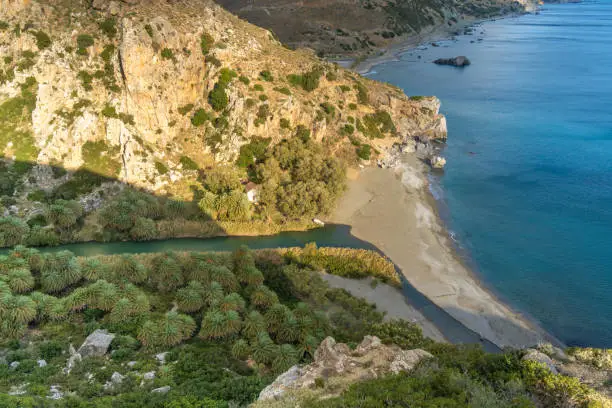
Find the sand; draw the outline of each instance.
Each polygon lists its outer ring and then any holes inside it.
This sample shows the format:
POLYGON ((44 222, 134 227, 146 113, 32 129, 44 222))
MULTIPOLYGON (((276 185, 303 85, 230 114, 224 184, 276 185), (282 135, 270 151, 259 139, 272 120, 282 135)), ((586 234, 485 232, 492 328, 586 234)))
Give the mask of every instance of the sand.
POLYGON ((404 296, 400 290, 384 283, 379 283, 373 287, 372 282, 372 278, 357 280, 323 273, 322 278, 332 287, 345 289, 353 296, 364 299, 368 302, 376 305, 377 310, 385 314, 384 320, 402 319, 416 324, 421 327, 424 336, 429 338, 437 342, 448 342, 437 328, 418 311, 413 307, 406 303, 404 296))
POLYGON ((349 181, 348 191, 339 202, 335 213, 329 222, 351 225, 353 235, 376 246, 397 265, 409 282, 420 292, 464 325, 501 348, 508 346, 516 348, 528 347, 545 341, 558 342, 531 320, 512 310, 493 295, 463 263, 457 254, 435 210, 435 204, 427 187, 426 168, 416 157, 409 155, 405 160, 404 169, 394 169, 366 168, 361 170, 358 178, 349 181))

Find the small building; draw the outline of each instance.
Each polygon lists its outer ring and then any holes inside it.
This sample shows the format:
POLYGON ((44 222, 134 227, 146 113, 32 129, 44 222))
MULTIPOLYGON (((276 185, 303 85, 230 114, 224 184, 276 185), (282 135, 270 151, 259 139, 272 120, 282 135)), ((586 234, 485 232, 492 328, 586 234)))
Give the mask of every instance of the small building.
POLYGON ((245 187, 245 191, 249 202, 256 203, 258 199, 257 198, 258 188, 257 184, 256 184, 252 182, 248 182, 244 187, 245 187))

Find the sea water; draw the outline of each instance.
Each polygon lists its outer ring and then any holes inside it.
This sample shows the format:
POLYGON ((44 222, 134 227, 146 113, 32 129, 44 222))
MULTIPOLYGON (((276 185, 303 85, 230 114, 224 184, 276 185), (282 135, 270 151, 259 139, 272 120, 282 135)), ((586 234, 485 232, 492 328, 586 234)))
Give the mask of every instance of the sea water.
POLYGON ((448 118, 449 139, 443 153, 448 161, 444 174, 436 177, 436 195, 449 229, 482 280, 512 306, 538 320, 542 326, 568 345, 589 345, 597 347, 612 347, 612 0, 596 0, 573 4, 543 6, 539 15, 528 15, 485 23, 475 28, 472 34, 407 52, 397 61, 376 66, 370 77, 401 86, 408 95, 436 95, 442 100, 442 111, 448 118), (467 55, 473 65, 463 68, 433 65, 433 59, 467 55))

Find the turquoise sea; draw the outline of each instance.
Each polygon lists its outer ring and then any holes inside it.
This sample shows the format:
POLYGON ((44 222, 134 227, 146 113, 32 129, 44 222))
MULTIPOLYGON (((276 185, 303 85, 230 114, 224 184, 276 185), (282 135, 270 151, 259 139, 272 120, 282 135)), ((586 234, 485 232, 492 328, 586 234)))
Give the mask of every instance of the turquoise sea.
POLYGON ((403 54, 400 60, 375 66, 369 77, 401 86, 408 95, 437 95, 449 124, 449 138, 443 154, 449 160, 445 173, 434 177, 432 188, 448 227, 463 253, 485 283, 511 305, 536 319, 549 331, 566 344, 612 347, 612 0, 594 0, 577 4, 545 5, 539 15, 528 15, 485 23, 475 29, 473 34, 403 54), (463 69, 435 65, 430 62, 437 58, 467 55, 473 64, 463 69))

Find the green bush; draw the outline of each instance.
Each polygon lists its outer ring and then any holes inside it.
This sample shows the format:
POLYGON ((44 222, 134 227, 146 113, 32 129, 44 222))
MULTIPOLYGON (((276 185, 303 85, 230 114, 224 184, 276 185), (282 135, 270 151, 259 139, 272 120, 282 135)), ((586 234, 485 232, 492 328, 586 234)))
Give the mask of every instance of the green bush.
POLYGON ((273 82, 274 79, 270 71, 268 70, 264 70, 259 73, 259 78, 267 82, 273 82))
POLYGON ((276 90, 275 91, 283 94, 289 96, 291 95, 291 91, 288 88, 284 87, 276 87, 272 89, 276 90))
POLYGON ((239 81, 248 86, 250 83, 250 79, 247 77, 243 75, 242 74, 239 78, 239 81))
POLYGON ((87 48, 93 46, 94 42, 94 40, 92 36, 88 34, 80 34, 77 38, 77 54, 82 55, 87 55, 87 48))
POLYGON ((367 89, 362 83, 358 82, 354 85, 354 89, 358 90, 357 91, 357 96, 358 102, 364 105, 370 104, 369 103, 369 98, 367 89))
POLYGON ((210 114, 203 109, 201 108, 197 110, 196 110, 191 119, 191 122, 193 126, 201 126, 206 122, 211 120, 212 118, 210 114))
POLYGON ((51 44, 52 43, 51 39, 45 32, 41 31, 34 31, 36 32, 32 32, 36 40, 37 46, 39 50, 42 50, 48 48, 51 44))
POLYGON ((116 21, 114 17, 109 17, 104 20, 103 21, 98 23, 100 30, 110 38, 114 38, 117 33, 116 25, 116 21))
POLYGON ((216 111, 221 111, 225 109, 229 103, 229 99, 226 93, 226 84, 221 82, 217 82, 214 87, 210 92, 208 96, 208 101, 212 108, 216 111))
POLYGON ((371 146, 367 144, 363 144, 357 148, 356 151, 357 156, 361 159, 365 160, 369 160, 371 156, 371 146))
POLYGON ((246 168, 252 165, 256 162, 262 161, 265 157, 266 152, 269 145, 270 145, 271 139, 258 137, 253 137, 249 143, 241 146, 239 156, 237 160, 236 164, 240 167, 246 168))
POLYGON ((186 156, 181 156, 179 160, 185 170, 197 170, 200 168, 199 167, 196 162, 195 162, 190 158, 186 156))
POLYGON ((163 163, 158 161, 155 162, 155 167, 157 171, 160 175, 163 175, 167 174, 169 170, 167 166, 163 163))
POLYGON ((172 50, 168 48, 164 48, 161 52, 161 57, 166 60, 175 60, 175 58, 172 50))
POLYGON ((201 35, 201 39, 200 43, 202 54, 205 56, 207 56, 214 43, 214 38, 209 34, 205 32, 201 35))

